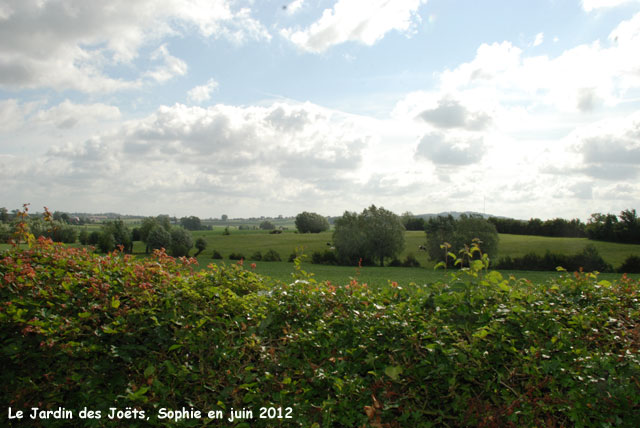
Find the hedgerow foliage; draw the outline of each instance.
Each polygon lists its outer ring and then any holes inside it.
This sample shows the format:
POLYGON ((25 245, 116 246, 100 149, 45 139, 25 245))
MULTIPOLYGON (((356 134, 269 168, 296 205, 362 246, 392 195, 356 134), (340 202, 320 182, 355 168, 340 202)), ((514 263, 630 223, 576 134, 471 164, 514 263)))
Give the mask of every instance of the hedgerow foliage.
MULTIPOLYGON (((405 287, 391 281, 387 287, 374 291, 355 278, 347 285, 317 283, 296 264, 294 284, 273 283, 237 265, 217 266, 196 273, 193 259, 175 259, 158 250, 151 259, 139 260, 115 251, 102 257, 82 249, 66 248, 41 238, 28 249, 15 248, 0 254, 0 401, 15 408, 46 407, 82 408, 137 407, 154 416, 154 409, 190 407, 206 410, 267 406, 293 407, 293 419, 251 421, 251 426, 349 427, 464 426, 635 426, 640 417, 640 320, 639 283, 625 277, 614 283, 599 281, 594 274, 566 274, 554 283, 535 284, 487 271, 486 259, 471 261, 471 268, 455 272, 447 283, 405 287)), ((127 426, 163 425, 167 421, 150 420, 127 426)), ((179 426, 203 426, 203 420, 188 420, 179 426)), ((46 426, 64 426, 68 421, 53 421, 46 426)), ((94 426, 112 425, 105 419, 94 422, 94 426)))

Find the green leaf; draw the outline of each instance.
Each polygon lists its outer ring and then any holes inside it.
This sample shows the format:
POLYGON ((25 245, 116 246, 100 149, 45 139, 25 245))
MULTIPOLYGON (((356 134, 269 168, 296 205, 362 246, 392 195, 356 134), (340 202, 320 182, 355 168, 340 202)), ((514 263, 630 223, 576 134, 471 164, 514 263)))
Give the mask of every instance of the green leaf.
POLYGON ((476 337, 481 339, 486 337, 490 332, 490 330, 485 326, 476 331, 477 332, 473 334, 473 337, 476 337))
POLYGON ((169 347, 168 351, 172 351, 180 348, 184 345, 178 344, 174 344, 169 347))
POLYGON ((155 371, 156 370, 154 366, 153 365, 149 365, 145 370, 144 372, 144 376, 147 377, 151 376, 155 371))
POLYGON ((92 314, 89 312, 80 312, 82 313, 78 313, 78 317, 81 318, 87 318, 92 314))
POLYGON ((498 283, 498 286, 502 291, 509 292, 511 289, 512 288, 507 285, 508 283, 507 281, 503 281, 503 282, 498 283))
POLYGON ((111 301, 111 305, 114 309, 118 309, 120 305, 120 300, 119 300, 114 296, 111 301))
POLYGON ((390 377, 394 381, 398 380, 400 374, 401 375, 403 371, 403 370, 401 366, 387 366, 384 371, 386 375, 390 377))

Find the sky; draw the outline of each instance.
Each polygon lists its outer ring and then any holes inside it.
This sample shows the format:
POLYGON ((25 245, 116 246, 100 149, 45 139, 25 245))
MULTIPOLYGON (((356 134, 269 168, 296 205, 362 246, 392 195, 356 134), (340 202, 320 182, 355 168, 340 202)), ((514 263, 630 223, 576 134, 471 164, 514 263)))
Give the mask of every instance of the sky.
POLYGON ((213 217, 293 216, 303 211, 339 216, 346 210, 359 212, 373 203, 400 214, 472 211, 523 219, 578 218, 586 222, 592 212, 615 213, 640 205, 640 0, 539 0, 535 1, 455 0, 192 0, 0 0, 0 205, 13 209, 30 202, 32 211, 53 211, 213 217))

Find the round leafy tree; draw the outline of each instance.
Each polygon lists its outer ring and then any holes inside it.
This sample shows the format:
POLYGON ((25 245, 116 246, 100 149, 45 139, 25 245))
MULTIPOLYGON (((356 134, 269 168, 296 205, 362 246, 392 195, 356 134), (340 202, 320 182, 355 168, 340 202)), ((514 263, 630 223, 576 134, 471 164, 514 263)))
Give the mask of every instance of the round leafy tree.
POLYGON ((182 228, 177 227, 172 229, 171 234, 171 238, 170 251, 172 256, 177 257, 188 256, 189 251, 193 246, 193 239, 190 233, 186 230, 182 228))
POLYGON ((394 258, 404 249, 404 228, 399 216, 383 208, 378 208, 373 205, 360 214, 345 212, 342 217, 338 218, 335 223, 335 230, 333 234, 333 240, 339 262, 343 264, 355 264, 361 259, 365 262, 377 261, 383 267, 385 258, 394 258))
POLYGON ((427 236, 427 249, 431 260, 454 262, 453 257, 446 256, 450 251, 456 255, 466 245, 470 247, 475 237, 480 240, 479 246, 482 252, 488 254, 490 258, 494 258, 497 254, 498 244, 498 234, 495 225, 481 217, 463 215, 457 220, 450 215, 446 217, 440 216, 429 220, 426 224, 425 229, 427 236), (447 248, 440 248, 445 243, 451 246, 447 248))
POLYGON ((306 211, 301 213, 296 216, 295 223, 296 227, 300 233, 317 233, 325 231, 329 229, 329 223, 327 219, 319 214, 307 212, 306 211))
POLYGON ((165 228, 159 225, 155 225, 151 230, 148 235, 147 240, 147 244, 151 250, 164 248, 166 249, 170 248, 172 240, 171 235, 165 228))

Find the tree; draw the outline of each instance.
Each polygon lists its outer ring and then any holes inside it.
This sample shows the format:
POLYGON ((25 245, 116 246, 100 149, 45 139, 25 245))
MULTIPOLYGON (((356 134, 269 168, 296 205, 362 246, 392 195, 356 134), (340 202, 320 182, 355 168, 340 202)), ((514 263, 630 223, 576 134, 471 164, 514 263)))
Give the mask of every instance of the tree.
POLYGON ((110 221, 104 224, 101 231, 102 239, 97 243, 102 252, 107 252, 112 250, 116 247, 121 245, 124 251, 128 253, 132 252, 133 243, 130 230, 121 219, 110 221), (113 239, 113 248, 106 250, 107 247, 109 249, 111 240, 106 236, 110 234, 113 239))
POLYGON ((318 233, 329 229, 329 224, 326 218, 320 215, 321 214, 306 212, 306 211, 297 215, 295 219, 295 223, 296 227, 300 233, 318 233))
POLYGON ((171 237, 170 252, 172 256, 177 257, 188 256, 189 251, 193 246, 193 239, 189 231, 185 229, 178 227, 174 227, 171 231, 171 237))
POLYGON ((271 222, 267 220, 262 221, 259 226, 261 230, 271 230, 275 229, 275 225, 271 222))
POLYGON ((149 234, 147 238, 147 245, 151 250, 164 248, 169 249, 171 245, 172 239, 170 232, 163 227, 158 224, 156 224, 149 234))
POLYGON ((204 238, 200 237, 196 239, 195 244, 196 249, 198 250, 194 257, 197 257, 200 253, 206 249, 207 245, 207 244, 204 238))
POLYGON ((364 263, 371 263, 370 257, 366 251, 366 237, 364 229, 363 219, 357 213, 345 211, 342 217, 337 218, 334 223, 333 242, 336 249, 336 255, 339 263, 345 265, 353 265, 358 263, 361 258, 364 263))
POLYGON ((428 220, 425 225, 425 230, 427 238, 427 251, 430 259, 432 260, 445 261, 446 248, 441 248, 440 245, 451 245, 456 225, 456 220, 450 215, 446 216, 437 216, 428 220))
POLYGON ((89 234, 88 241, 87 240, 88 245, 98 245, 98 244, 100 240, 101 233, 98 231, 94 230, 89 234))
POLYGON ((450 215, 446 217, 438 217, 430 219, 426 224, 425 229, 427 237, 427 250, 431 260, 454 262, 446 255, 450 251, 457 255, 466 246, 470 247, 475 237, 480 240, 479 246, 482 252, 487 254, 491 259, 497 255, 498 241, 498 234, 494 224, 479 216, 470 216, 462 215, 457 221, 450 215), (449 244, 450 248, 440 248, 444 244, 449 244))
POLYGON ((81 230, 78 237, 79 241, 82 245, 88 245, 89 241, 89 234, 86 228, 86 227, 81 230))
POLYGON ((7 208, 3 207, 1 208, 0 209, 0 222, 3 223, 8 223, 10 219, 10 217, 7 208))
POLYGON ((194 231, 195 230, 201 230, 202 226, 200 218, 196 216, 190 216, 188 217, 181 217, 180 222, 181 226, 188 230, 194 231))
POLYGON ((145 251, 148 254, 151 248, 148 241, 148 238, 151 231, 155 226, 159 226, 163 228, 168 232, 171 230, 170 219, 168 215, 160 215, 156 217, 150 217, 144 218, 141 225, 139 229, 139 237, 141 241, 145 242, 146 246, 145 251))
POLYGON ((401 220, 406 230, 419 231, 423 231, 425 226, 425 221, 423 218, 414 216, 411 212, 407 211, 401 215, 401 220))
POLYGON ((106 253, 113 251, 115 248, 115 240, 113 235, 107 228, 100 233, 98 241, 98 247, 101 252, 106 253))
POLYGON ((228 215, 224 214, 221 216, 221 220, 223 221, 227 221, 228 219, 228 215))
POLYGON ((373 205, 359 214, 347 212, 335 221, 335 229, 333 235, 333 240, 339 262, 345 264, 356 264, 361 258, 364 262, 379 261, 380 266, 384 266, 384 258, 394 258, 404 249, 404 229, 399 216, 383 208, 377 208, 373 205))
POLYGON ((70 219, 69 215, 66 213, 58 211, 55 211, 53 214, 53 220, 65 223, 69 223, 70 219))

